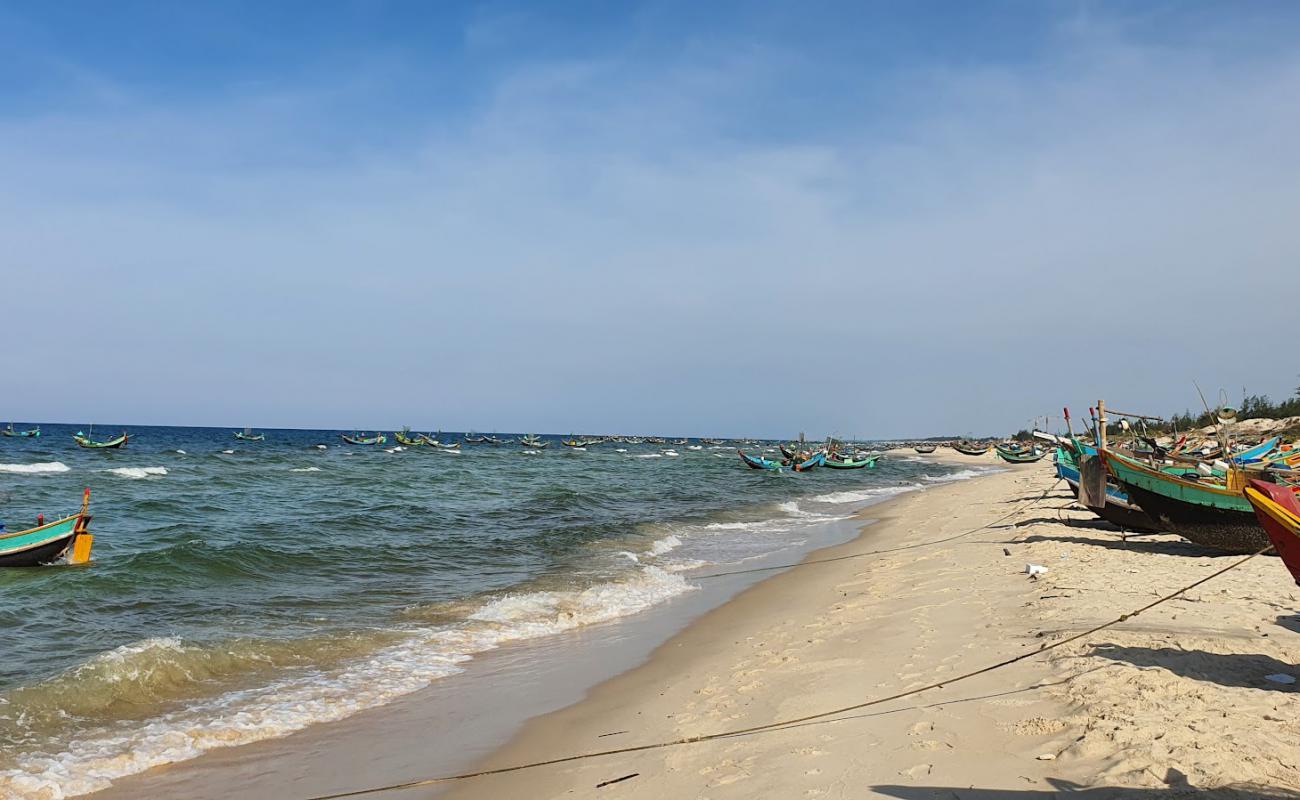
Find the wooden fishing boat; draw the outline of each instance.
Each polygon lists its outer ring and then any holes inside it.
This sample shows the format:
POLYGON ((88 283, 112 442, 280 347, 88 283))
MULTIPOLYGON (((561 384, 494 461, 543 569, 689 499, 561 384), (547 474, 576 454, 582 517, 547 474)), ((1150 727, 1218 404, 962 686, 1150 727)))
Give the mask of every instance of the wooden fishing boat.
POLYGON ((805 472, 825 464, 826 458, 826 454, 819 451, 800 460, 796 460, 792 465, 793 469, 797 472, 805 472))
POLYGON ((956 451, 963 454, 973 456, 978 456, 986 454, 990 450, 990 445, 986 444, 981 445, 969 442, 954 442, 951 446, 956 451))
POLYGON ((1177 534, 1195 543, 1234 553, 1252 553, 1269 543, 1268 536, 1257 520, 1253 507, 1244 495, 1245 473, 1237 469, 1229 470, 1223 485, 1190 477, 1171 475, 1108 449, 1100 451, 1108 469, 1130 498, 1164 530, 1177 534))
POLYGON ((868 468, 873 470, 881 455, 872 455, 862 459, 855 459, 849 456, 841 457, 826 456, 823 461, 822 466, 832 469, 843 470, 868 468))
POLYGON ((129 435, 125 432, 114 438, 104 441, 96 441, 90 438, 88 435, 78 431, 73 437, 79 447, 90 449, 114 449, 123 447, 128 443, 129 435))
POLYGON ((1231 454, 1228 459, 1237 464, 1244 465, 1257 463, 1265 460, 1281 443, 1281 437, 1273 437, 1253 447, 1231 454))
MULTIPOLYGON (((1125 492, 1108 473, 1106 480, 1104 502, 1101 506, 1090 505, 1084 506, 1100 518, 1124 530, 1147 532, 1157 532, 1162 529, 1148 514, 1130 500, 1125 492)), ((1055 465, 1058 477, 1065 481, 1076 498, 1080 497, 1081 474, 1075 453, 1065 446, 1057 448, 1055 465)), ((1091 452, 1084 457, 1097 458, 1095 448, 1089 448, 1091 452)), ((1075 442, 1074 446, 1082 449, 1083 445, 1075 442)))
POLYGON ((38 425, 36 428, 25 430, 15 430, 12 421, 6 428, 0 431, 5 437, 30 438, 40 437, 40 429, 38 425))
POLYGON ((345 435, 341 435, 341 439, 347 444, 363 446, 375 446, 385 444, 388 438, 383 434, 377 434, 372 437, 368 437, 363 433, 355 434, 351 436, 345 435))
POLYGON ((1042 449, 1036 448, 1013 450, 997 446, 995 449, 998 456, 1008 463, 1020 464, 1035 463, 1040 460, 1046 455, 1047 451, 1042 449))
POLYGON ((410 447, 421 446, 425 444, 425 437, 419 435, 411 437, 409 427, 394 433, 394 438, 397 443, 403 446, 410 447))
POLYGON ((931 454, 935 452, 938 446, 934 445, 918 445, 913 447, 914 451, 920 454, 931 454))
POLYGON ((1300 586, 1300 504, 1294 488, 1259 480, 1251 480, 1244 490, 1244 495, 1255 511, 1256 517, 1296 582, 1300 586))
POLYGON ((737 452, 745 464, 753 469, 776 471, 780 471, 783 465, 778 461, 760 456, 751 456, 738 449, 737 452))
POLYGON ((585 448, 592 445, 599 444, 600 440, 579 439, 571 436, 568 440, 562 440, 562 444, 567 447, 574 448, 585 448))
POLYGON ((0 567, 25 567, 47 564, 66 556, 68 564, 82 564, 89 561, 93 542, 88 526, 91 519, 88 509, 90 490, 85 489, 82 506, 77 514, 27 530, 6 533, 0 528, 0 567))
POLYGON ((549 441, 544 440, 532 433, 521 438, 520 442, 523 447, 534 449, 541 449, 549 446, 549 441))
POLYGON ((779 450, 781 453, 783 458, 788 461, 792 461, 796 459, 798 455, 796 451, 784 445, 778 445, 779 450))
POLYGON ((238 431, 234 432, 234 437, 238 440, 259 442, 265 440, 265 435, 263 434, 254 433, 251 428, 246 428, 241 432, 238 431))

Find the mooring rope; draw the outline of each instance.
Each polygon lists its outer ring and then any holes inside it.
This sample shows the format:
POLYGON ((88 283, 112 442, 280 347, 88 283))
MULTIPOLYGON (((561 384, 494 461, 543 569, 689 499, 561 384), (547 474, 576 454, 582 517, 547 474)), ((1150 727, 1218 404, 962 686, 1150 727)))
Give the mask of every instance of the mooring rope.
MULTIPOLYGON (((1059 641, 1043 644, 1039 648, 938 682, 846 706, 764 724, 652 743, 578 754, 508 766, 315 796, 306 800, 337 800, 388 791, 395 791, 515 772, 610 756, 643 752, 779 730, 879 705, 941 688, 1004 668, 1062 647, 1124 622, 1178 597, 1220 576, 1273 549, 1271 544, 1189 584, 1125 614, 1059 641)), ((981 530, 1008 518, 1009 514, 974 530, 981 530)))

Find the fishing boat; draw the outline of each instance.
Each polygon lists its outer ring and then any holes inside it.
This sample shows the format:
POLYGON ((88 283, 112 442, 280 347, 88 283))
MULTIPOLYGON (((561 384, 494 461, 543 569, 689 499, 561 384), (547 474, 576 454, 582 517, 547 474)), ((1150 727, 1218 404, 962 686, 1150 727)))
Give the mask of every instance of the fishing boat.
POLYGON ((471 431, 462 438, 463 443, 472 445, 488 443, 489 439, 485 436, 481 436, 471 431))
POLYGON ((797 457, 797 453, 796 449, 785 445, 778 445, 778 448, 781 453, 783 458, 788 461, 794 461, 797 457))
POLYGON ((580 449, 584 449, 589 446, 599 444, 601 440, 580 439, 572 436, 566 440, 562 440, 562 444, 567 447, 580 449))
POLYGON ((125 432, 114 438, 104 441, 96 441, 89 437, 93 434, 93 426, 89 435, 79 431, 72 436, 79 447, 90 449, 115 449, 123 447, 128 443, 129 435, 125 432))
POLYGON ((25 430, 15 430, 12 421, 6 428, 0 431, 5 437, 32 438, 40 436, 40 429, 38 425, 36 428, 25 430))
POLYGON ((1177 534, 1195 543, 1233 553, 1253 553, 1269 543, 1268 536, 1257 520, 1253 507, 1244 495, 1245 473, 1238 469, 1229 469, 1223 484, 1200 479, 1194 472, 1179 476, 1166 473, 1106 448, 1100 452, 1108 469, 1130 498, 1164 530, 1177 534))
POLYGON ((534 434, 528 434, 521 438, 520 442, 522 446, 532 449, 542 449, 549 445, 549 442, 534 434))
POLYGON ((797 472, 805 472, 825 464, 826 460, 826 456, 825 452, 819 451, 819 452, 809 455, 799 460, 795 460, 792 464, 793 469, 797 472))
POLYGON ((74 515, 30 529, 9 533, 0 528, 0 567, 25 567, 47 564, 66 556, 68 564, 82 564, 89 561, 94 538, 87 528, 92 517, 88 512, 90 489, 85 489, 81 510, 74 515))
POLYGON ((851 456, 826 456, 823 460, 822 466, 832 469, 842 470, 857 469, 874 469, 880 455, 871 455, 861 459, 855 459, 851 456))
POLYGON ((719 440, 709 438, 705 438, 701 437, 699 441, 703 445, 717 446, 723 443, 719 440))
POLYGON ((1253 447, 1236 452, 1229 456, 1229 460, 1236 464, 1243 465, 1258 463, 1264 461, 1281 443, 1281 437, 1273 437, 1253 447))
POLYGON ((781 471, 783 465, 778 461, 758 456, 751 456, 738 449, 737 452, 745 464, 753 469, 776 471, 781 471))
POLYGON ((414 437, 410 436, 410 431, 409 427, 404 427, 401 432, 394 432, 394 438, 397 443, 404 446, 409 447, 421 446, 425 444, 425 437, 418 435, 414 437))
POLYGON ((364 433, 354 433, 351 437, 345 434, 340 437, 346 443, 351 445, 368 446, 373 445, 375 446, 387 443, 387 437, 383 434, 377 434, 372 437, 368 437, 364 433))
POLYGON ((1040 460, 1046 455, 1047 451, 1043 449, 1035 448, 1014 450, 998 446, 995 449, 998 456, 1008 463, 1018 464, 1035 463, 1040 460))
POLYGON ((246 428, 241 432, 238 431, 234 432, 234 437, 238 440, 259 442, 265 440, 265 434, 254 433, 252 428, 246 428))
POLYGON ((918 445, 913 447, 914 451, 919 454, 931 454, 935 452, 938 446, 932 444, 930 445, 918 445))
MULTIPOLYGON (((1102 504, 1084 506, 1100 518, 1122 529, 1143 532, 1157 532, 1161 530, 1159 525, 1137 505, 1132 502, 1124 491, 1108 474, 1105 480, 1104 500, 1102 504)), ((1070 442, 1058 448, 1055 457, 1057 476, 1066 482, 1076 498, 1080 497, 1081 473, 1076 452, 1085 452, 1085 446, 1077 442, 1070 442)), ((1096 449, 1092 447, 1084 458, 1097 458, 1096 449)))
POLYGON ((981 445, 971 442, 955 442, 951 445, 954 450, 960 453, 971 456, 980 456, 985 454, 990 450, 990 445, 986 444, 981 445))
POLYGON ((1257 519, 1295 580, 1300 586, 1300 504, 1294 488, 1258 480, 1251 480, 1244 490, 1244 495, 1255 511, 1257 519))

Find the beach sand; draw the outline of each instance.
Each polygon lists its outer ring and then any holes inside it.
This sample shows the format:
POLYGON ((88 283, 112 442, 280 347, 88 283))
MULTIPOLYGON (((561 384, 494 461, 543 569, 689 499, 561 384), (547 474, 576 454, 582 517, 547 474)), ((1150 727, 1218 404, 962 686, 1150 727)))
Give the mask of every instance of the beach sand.
MULTIPOLYGON (((1300 675, 1300 593, 1276 558, 1259 557, 1176 600, 1071 645, 938 690, 784 729, 459 781, 444 798, 727 798, 756 797, 1045 798, 1090 786, 1085 797, 1178 797, 1213 788, 1222 797, 1294 796, 1300 788, 1300 692, 1265 676, 1300 675)), ((482 762, 483 769, 745 728, 843 707, 943 680, 1030 651, 1131 611, 1234 561, 1166 535, 1127 537, 1079 509, 1045 461, 980 479, 905 496, 868 512, 880 518, 859 540, 812 556, 822 558, 896 547, 917 547, 885 555, 803 566, 760 584, 708 615, 658 649, 646 664, 600 686, 581 703, 531 721, 510 744, 482 762), (1024 572, 1026 563, 1048 566, 1049 572, 1031 580, 1024 572), (938 546, 925 544, 973 530, 938 546)))
MULTIPOLYGON (((1300 796, 1300 686, 1271 682, 1265 675, 1300 675, 1300 592, 1277 559, 1260 557, 1169 603, 1073 644, 943 688, 783 729, 368 795, 386 798, 858 798, 1044 798, 1090 786, 1084 797, 1179 797, 1219 786, 1219 797, 1300 796)), ((724 732, 850 706, 952 678, 1054 642, 1119 616, 1235 561, 1164 535, 1127 537, 1075 507, 1045 461, 905 495, 863 511, 872 519, 855 541, 811 554, 812 560, 854 556, 780 572, 705 615, 571 704, 550 704, 500 749, 482 754, 477 767, 485 769, 724 732), (1024 573, 1027 562, 1050 569, 1034 580, 1024 573)), ((94 797, 241 796, 244 789, 282 786, 284 800, 441 774, 437 757, 457 735, 427 697, 364 713, 337 730, 324 726, 285 739, 223 751, 127 780, 94 797), (353 758, 336 757, 340 730, 353 758)), ((971 458, 947 452, 933 456, 953 463, 993 465, 993 457, 971 458)))

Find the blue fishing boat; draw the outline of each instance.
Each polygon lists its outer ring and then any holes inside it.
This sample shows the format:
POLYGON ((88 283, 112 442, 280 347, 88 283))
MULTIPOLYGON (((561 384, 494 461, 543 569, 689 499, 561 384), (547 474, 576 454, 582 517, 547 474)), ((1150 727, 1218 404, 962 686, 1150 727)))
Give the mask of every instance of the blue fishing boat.
POLYGON ((753 469, 776 471, 781 471, 783 465, 778 461, 758 456, 751 456, 738 449, 737 452, 745 464, 753 469))
POLYGON ((35 428, 27 430, 15 430, 13 423, 11 422, 8 427, 0 431, 5 437, 30 438, 40 437, 40 430, 39 425, 35 428))

